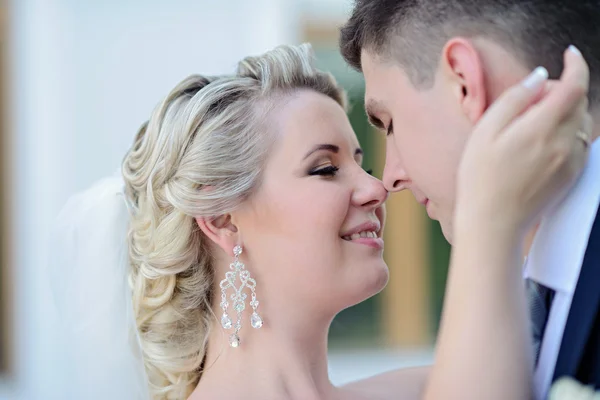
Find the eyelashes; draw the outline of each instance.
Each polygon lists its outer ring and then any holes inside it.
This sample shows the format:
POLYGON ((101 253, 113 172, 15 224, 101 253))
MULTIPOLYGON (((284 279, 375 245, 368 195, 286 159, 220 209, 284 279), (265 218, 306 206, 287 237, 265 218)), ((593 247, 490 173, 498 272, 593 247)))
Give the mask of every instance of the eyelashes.
POLYGON ((334 166, 329 166, 322 168, 313 170, 309 172, 309 175, 314 176, 330 176, 332 177, 336 175, 339 170, 339 168, 334 166))
MULTIPOLYGON (((329 166, 322 168, 313 170, 309 172, 309 175, 314 176, 327 176, 332 177, 336 175, 339 170, 339 168, 335 166, 329 166)), ((373 174, 373 170, 371 169, 367 169, 369 170, 365 170, 366 173, 372 176, 373 174)))

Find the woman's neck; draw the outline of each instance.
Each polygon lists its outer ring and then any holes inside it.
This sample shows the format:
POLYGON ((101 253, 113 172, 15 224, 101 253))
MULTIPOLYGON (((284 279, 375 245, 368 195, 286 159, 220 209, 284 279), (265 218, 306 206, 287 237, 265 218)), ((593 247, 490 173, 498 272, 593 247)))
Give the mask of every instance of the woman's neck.
POLYGON ((219 326, 215 326, 210 335, 204 373, 195 391, 190 400, 197 398, 220 398, 292 399, 305 400, 334 398, 335 388, 328 378, 327 347, 327 337, 330 320, 315 326, 315 320, 303 324, 298 321, 290 323, 289 318, 278 319, 286 322, 285 326, 273 326, 266 323, 260 330, 253 329, 249 323, 245 324, 239 335, 241 340, 238 348, 229 347, 230 330, 225 331, 219 326))

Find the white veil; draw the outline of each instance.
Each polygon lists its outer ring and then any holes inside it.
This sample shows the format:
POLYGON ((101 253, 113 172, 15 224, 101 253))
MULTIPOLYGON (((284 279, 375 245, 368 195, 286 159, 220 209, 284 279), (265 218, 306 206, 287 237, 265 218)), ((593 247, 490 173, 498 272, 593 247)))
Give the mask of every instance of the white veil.
POLYGON ((101 180, 89 189, 72 197, 59 214, 51 242, 48 282, 51 288, 58 318, 58 337, 63 345, 59 353, 60 361, 56 367, 66 380, 60 389, 60 399, 113 400, 149 400, 147 380, 142 359, 139 337, 137 333, 128 283, 127 236, 129 212, 123 192, 123 181, 120 175, 101 180))

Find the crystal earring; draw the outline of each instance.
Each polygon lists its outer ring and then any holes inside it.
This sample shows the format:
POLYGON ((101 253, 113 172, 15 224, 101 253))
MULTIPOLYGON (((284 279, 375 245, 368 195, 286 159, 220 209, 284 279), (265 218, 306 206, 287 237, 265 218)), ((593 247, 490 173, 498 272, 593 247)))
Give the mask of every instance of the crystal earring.
POLYGON ((258 329, 262 327, 263 322, 256 310, 259 304, 256 298, 255 287, 256 289, 256 281, 250 277, 249 271, 245 269, 245 265, 239 260, 242 250, 242 246, 236 245, 234 249, 235 260, 230 264, 231 271, 226 272, 226 277, 220 282, 221 294, 221 301, 220 305, 223 311, 221 320, 221 324, 224 329, 230 329, 234 326, 234 333, 231 334, 229 340, 230 346, 235 348, 240 345, 239 332, 241 328, 241 323, 242 313, 246 307, 245 300, 247 296, 243 291, 246 287, 250 289, 251 293, 251 302, 249 303, 253 310, 250 320, 252 328, 258 329), (226 290, 232 287, 234 291, 229 298, 233 301, 233 308, 237 313, 237 319, 234 325, 227 312, 228 306, 226 290), (236 287, 236 279, 238 275, 241 283, 236 287))

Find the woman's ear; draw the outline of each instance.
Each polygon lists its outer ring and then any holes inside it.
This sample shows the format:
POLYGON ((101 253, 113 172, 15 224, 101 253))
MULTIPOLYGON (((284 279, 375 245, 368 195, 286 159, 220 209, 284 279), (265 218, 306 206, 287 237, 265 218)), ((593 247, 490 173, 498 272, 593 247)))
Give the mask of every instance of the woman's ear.
POLYGON ((198 225, 202 231, 210 240, 216 244, 227 254, 233 257, 233 248, 239 243, 238 230, 236 226, 232 223, 231 214, 226 214, 221 216, 211 218, 199 217, 195 218, 198 225))

